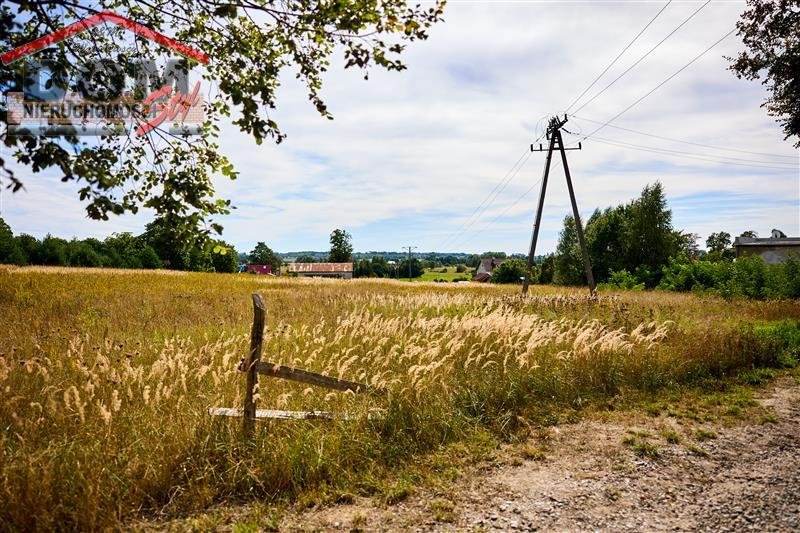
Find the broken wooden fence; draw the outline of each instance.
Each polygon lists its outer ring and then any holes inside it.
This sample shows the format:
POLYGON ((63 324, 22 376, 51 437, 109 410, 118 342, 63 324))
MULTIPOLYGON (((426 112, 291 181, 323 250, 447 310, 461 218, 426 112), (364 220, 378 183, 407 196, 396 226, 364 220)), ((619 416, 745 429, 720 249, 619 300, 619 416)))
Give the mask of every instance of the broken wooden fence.
POLYGON ((252 296, 254 315, 249 354, 239 363, 238 370, 246 374, 245 396, 243 409, 231 408, 209 408, 209 414, 217 416, 243 417, 245 435, 253 435, 255 419, 349 419, 349 416, 325 411, 289 411, 262 409, 256 409, 254 390, 258 382, 258 374, 269 377, 280 378, 341 391, 351 391, 355 393, 364 393, 381 396, 385 394, 385 390, 365 384, 349 381, 261 360, 266 311, 263 300, 259 294, 255 293, 252 296))

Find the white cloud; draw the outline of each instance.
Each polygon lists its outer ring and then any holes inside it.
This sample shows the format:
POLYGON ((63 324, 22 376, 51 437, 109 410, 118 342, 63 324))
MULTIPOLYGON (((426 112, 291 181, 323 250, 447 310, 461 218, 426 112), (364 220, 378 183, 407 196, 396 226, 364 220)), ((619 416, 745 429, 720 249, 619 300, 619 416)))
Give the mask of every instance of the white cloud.
MULTIPOLYGON (((663 5, 650 2, 516 3, 449 3, 444 23, 432 29, 429 41, 410 44, 405 60, 410 68, 402 73, 373 71, 365 82, 357 71, 343 71, 339 57, 333 61, 323 94, 336 120, 323 120, 308 102, 303 88, 288 74, 280 91, 279 109, 271 114, 289 136, 282 145, 257 144, 228 125, 220 142, 242 174, 236 182, 218 181, 218 190, 239 208, 224 220, 225 238, 245 250, 262 239, 278 250, 325 249, 328 234, 335 226, 350 229, 357 250, 397 249, 407 243, 434 250, 457 229, 489 193, 535 137, 534 127, 541 117, 563 110, 663 5)), ((675 226, 696 232, 782 229, 789 234, 800 234, 798 168, 779 171, 690 160, 587 141, 580 152, 568 152, 581 213, 633 199, 645 184, 660 178, 675 209, 675 226), (723 194, 711 207, 685 201, 686 196, 723 194), (745 209, 735 195, 750 195, 751 205, 745 209)), ((760 84, 736 79, 722 55, 734 56, 741 43, 731 37, 614 123, 621 126, 690 141, 769 153, 798 154, 761 107, 766 92, 760 84)), ((744 2, 713 3, 578 115, 603 121, 618 113, 731 29, 744 7, 744 2)), ((127 217, 102 224, 86 222, 69 185, 49 186, 57 179, 38 177, 28 193, 5 199, 3 215, 17 231, 85 236, 143 227, 147 217, 127 217)), ((511 207, 540 178, 545 154, 534 154, 483 217, 445 248, 469 251, 493 250, 522 251, 527 247, 539 187, 511 207), (487 223, 507 210, 494 224, 487 223)), ((687 17, 700 4, 675 1, 586 97, 599 91, 687 17)), ((560 168, 551 178, 539 250, 553 250, 562 216, 570 209, 560 168)), ((800 163, 673 143, 608 128, 597 135, 608 139, 711 156, 800 163)), ((595 125, 575 119, 566 127, 586 133, 595 125)))

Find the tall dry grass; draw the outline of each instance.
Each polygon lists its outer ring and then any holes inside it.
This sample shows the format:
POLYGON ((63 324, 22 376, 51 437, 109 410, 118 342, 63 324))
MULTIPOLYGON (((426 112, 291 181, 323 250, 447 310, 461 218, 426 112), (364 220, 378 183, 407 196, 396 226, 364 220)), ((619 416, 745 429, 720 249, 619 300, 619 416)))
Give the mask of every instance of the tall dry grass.
POLYGON ((669 293, 623 293, 591 299, 578 291, 541 288, 528 298, 518 298, 515 287, 414 284, 386 281, 275 280, 243 275, 165 275, 156 273, 36 268, 0 271, 0 522, 2 529, 96 529, 115 527, 135 517, 189 513, 221 501, 245 498, 284 499, 315 486, 346 486, 369 492, 382 473, 418 454, 467 436, 479 426, 506 436, 550 404, 578 406, 634 388, 648 390, 731 372, 748 365, 769 363, 769 350, 748 336, 747 323, 800 317, 800 309, 795 302, 734 302, 669 293), (239 421, 208 417, 209 406, 241 406, 244 381, 234 368, 248 347, 251 311, 248 295, 259 290, 267 304, 264 359, 379 386, 391 391, 383 400, 261 378, 258 406, 286 409, 324 409, 359 414, 378 407, 386 410, 384 418, 346 422, 262 422, 253 442, 241 441, 239 421))

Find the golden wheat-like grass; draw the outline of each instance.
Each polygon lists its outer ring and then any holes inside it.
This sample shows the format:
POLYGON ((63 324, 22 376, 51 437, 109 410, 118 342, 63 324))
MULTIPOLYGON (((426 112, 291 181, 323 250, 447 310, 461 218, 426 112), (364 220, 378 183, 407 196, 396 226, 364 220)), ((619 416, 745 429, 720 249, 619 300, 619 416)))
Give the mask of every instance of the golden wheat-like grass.
POLYGON ((732 368, 750 361, 736 346, 744 322, 800 317, 800 310, 794 302, 726 302, 721 299, 658 293, 618 293, 589 298, 581 290, 538 288, 527 299, 517 296, 518 286, 411 284, 397 281, 280 279, 245 276, 35 268, 0 270, 0 465, 0 529, 112 528, 140 514, 190 512, 227 498, 272 498, 295 494, 318 483, 335 484, 351 478, 355 472, 372 471, 470 433, 476 425, 525 416, 526 410, 552 401, 572 405, 592 397, 608 397, 627 387, 648 389, 684 380, 706 370, 732 368), (260 408, 319 409, 359 414, 381 407, 387 415, 378 421, 261 423, 255 442, 241 442, 239 421, 214 419, 205 414, 209 406, 241 407, 245 380, 235 367, 248 348, 250 321, 249 293, 259 290, 268 305, 263 359, 388 389, 385 400, 262 378, 256 396, 260 408))

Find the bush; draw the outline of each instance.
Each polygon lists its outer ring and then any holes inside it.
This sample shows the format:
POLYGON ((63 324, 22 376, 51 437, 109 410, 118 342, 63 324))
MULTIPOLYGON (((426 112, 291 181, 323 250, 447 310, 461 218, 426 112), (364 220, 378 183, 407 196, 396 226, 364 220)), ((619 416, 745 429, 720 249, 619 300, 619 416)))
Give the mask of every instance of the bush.
POLYGON ((42 265, 61 266, 67 265, 67 259, 66 248, 67 242, 62 239, 57 238, 47 235, 41 243, 39 250, 39 259, 42 265))
POLYGON ((787 320, 780 322, 760 325, 753 328, 753 334, 758 338, 766 342, 771 342, 770 351, 776 354, 775 366, 789 368, 795 368, 800 360, 800 323, 792 320, 787 320))
POLYGON ((73 241, 68 244, 68 262, 70 266, 87 267, 98 267, 102 266, 102 257, 87 243, 79 241, 73 241))
POLYGON ((521 278, 525 276, 527 265, 522 259, 509 259, 500 264, 492 271, 491 282, 496 283, 519 283, 521 278))
POLYGON ((663 276, 658 288, 663 290, 705 292, 717 294, 726 298, 744 297, 749 298, 800 298, 800 262, 793 256, 781 264, 767 265, 760 256, 741 257, 732 262, 692 261, 683 256, 670 259, 669 263, 663 270, 663 276))
POLYGON ((155 269, 162 268, 163 265, 161 260, 154 249, 148 245, 144 245, 139 254, 139 259, 141 263, 143 268, 148 269, 155 269))
POLYGON ((622 270, 616 271, 611 271, 607 286, 613 288, 642 291, 645 287, 645 283, 640 282, 638 278, 623 268, 622 270))

